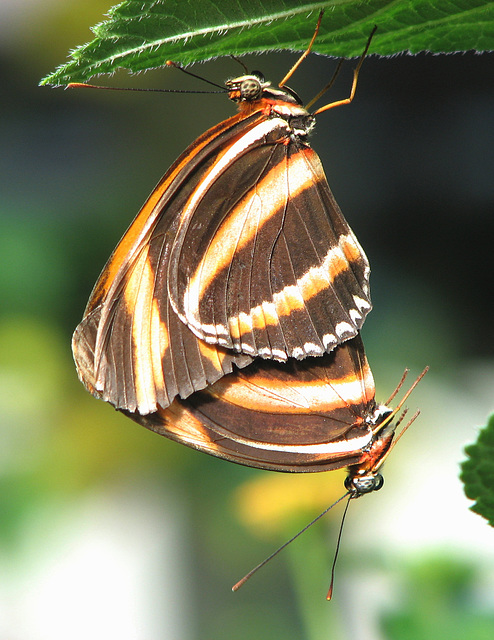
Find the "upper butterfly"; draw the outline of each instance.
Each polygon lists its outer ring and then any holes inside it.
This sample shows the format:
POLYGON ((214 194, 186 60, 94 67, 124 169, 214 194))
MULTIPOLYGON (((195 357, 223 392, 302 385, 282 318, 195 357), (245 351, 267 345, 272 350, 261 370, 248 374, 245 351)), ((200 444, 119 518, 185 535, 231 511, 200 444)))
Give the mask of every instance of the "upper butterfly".
MULTIPOLYGON (((177 394, 185 398, 231 372, 233 366, 246 367, 255 356, 283 361, 324 354, 357 334, 370 308, 368 262, 331 193, 319 159, 306 140, 315 122, 294 92, 284 86, 276 89, 255 73, 230 80, 226 84, 230 99, 238 104, 240 112, 204 133, 180 156, 158 184, 113 253, 94 288, 82 319, 73 336, 73 350, 79 376, 90 392, 119 408, 144 415, 168 406, 177 394)), ((353 100, 359 70, 371 39, 356 68, 350 97, 320 108, 316 113, 353 100)))

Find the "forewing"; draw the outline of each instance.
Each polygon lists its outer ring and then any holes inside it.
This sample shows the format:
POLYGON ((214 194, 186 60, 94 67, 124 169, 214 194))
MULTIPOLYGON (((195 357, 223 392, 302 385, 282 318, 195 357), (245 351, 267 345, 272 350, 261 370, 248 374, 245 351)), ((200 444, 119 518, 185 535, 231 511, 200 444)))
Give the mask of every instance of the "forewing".
POLYGON ((290 137, 287 121, 273 117, 258 123, 230 144, 229 148, 216 159, 184 207, 170 262, 169 287, 170 299, 180 318, 203 340, 250 355, 280 360, 320 355, 356 335, 370 309, 368 261, 332 195, 317 154, 304 143, 290 137))

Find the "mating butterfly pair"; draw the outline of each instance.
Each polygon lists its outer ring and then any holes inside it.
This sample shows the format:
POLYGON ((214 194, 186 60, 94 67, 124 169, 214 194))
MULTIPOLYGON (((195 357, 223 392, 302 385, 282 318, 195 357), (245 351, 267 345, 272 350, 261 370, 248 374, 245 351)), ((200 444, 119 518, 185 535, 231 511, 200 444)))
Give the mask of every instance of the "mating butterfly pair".
POLYGON ((359 333, 370 307, 368 262, 331 193, 319 159, 307 141, 316 114, 353 99, 358 73, 370 41, 356 68, 350 97, 309 113, 295 93, 282 84, 274 89, 258 75, 246 75, 226 82, 229 98, 238 104, 239 113, 207 131, 182 154, 159 183, 113 253, 96 284, 82 320, 73 336, 73 350, 79 376, 89 391, 148 428, 201 451, 250 466, 281 471, 308 472, 350 467, 347 487, 355 496, 382 486, 378 470, 392 445, 395 427, 390 423, 396 412, 375 402, 374 384, 359 333))

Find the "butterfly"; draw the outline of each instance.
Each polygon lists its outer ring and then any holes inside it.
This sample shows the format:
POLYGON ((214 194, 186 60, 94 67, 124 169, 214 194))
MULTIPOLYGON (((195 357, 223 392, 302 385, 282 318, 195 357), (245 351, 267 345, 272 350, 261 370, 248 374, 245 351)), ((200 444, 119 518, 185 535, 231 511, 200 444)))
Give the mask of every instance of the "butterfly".
MULTIPOLYGON (((234 371, 207 388, 196 392, 185 399, 176 398, 170 406, 147 415, 123 411, 127 416, 148 429, 189 447, 232 462, 267 470, 299 473, 328 471, 347 467, 345 486, 347 493, 245 575, 232 589, 236 591, 257 571, 340 501, 348 497, 339 537, 350 500, 381 489, 384 483, 380 470, 394 446, 418 415, 417 411, 398 435, 395 434, 407 410, 397 418, 398 412, 428 369, 424 369, 394 409, 389 406, 405 380, 407 371, 386 404, 376 404, 374 382, 361 339, 359 335, 320 357, 313 357, 281 363, 273 360, 257 359, 244 369, 234 371)), ((327 599, 332 599, 338 542, 327 599)))
MULTIPOLYGON (((330 353, 337 345, 356 336, 371 307, 369 288, 369 267, 366 256, 344 218, 330 190, 320 160, 307 141, 315 121, 296 94, 285 86, 274 88, 258 74, 247 74, 225 82, 229 98, 239 105, 239 113, 205 132, 180 156, 158 184, 112 254, 94 288, 82 320, 74 332, 72 346, 79 377, 90 392, 119 408, 145 415, 170 405, 177 395, 183 398, 214 383, 236 367, 243 368, 259 357, 283 362, 330 353)), ((351 98, 327 105, 315 113, 352 100, 358 72, 371 40, 354 72, 351 98)))

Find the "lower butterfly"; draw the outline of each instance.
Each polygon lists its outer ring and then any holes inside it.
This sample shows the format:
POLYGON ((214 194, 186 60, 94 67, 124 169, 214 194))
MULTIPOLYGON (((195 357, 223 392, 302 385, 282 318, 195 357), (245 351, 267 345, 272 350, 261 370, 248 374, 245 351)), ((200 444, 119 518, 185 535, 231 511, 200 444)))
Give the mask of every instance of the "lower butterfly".
MULTIPOLYGON (((384 482, 380 470, 394 445, 417 416, 418 411, 397 436, 396 431, 406 412, 397 417, 399 411, 427 369, 423 371, 393 410, 388 405, 404 382, 406 372, 387 404, 376 404, 374 382, 361 339, 357 336, 334 349, 330 354, 282 363, 259 359, 243 369, 227 375, 211 386, 184 399, 176 399, 169 407, 145 416, 138 413, 123 412, 135 421, 159 434, 198 450, 236 463, 268 470, 291 472, 319 472, 347 467, 348 474, 345 481, 347 492, 337 503, 348 495, 347 510, 350 500, 380 489, 384 482)), ((235 592, 256 572, 335 505, 331 506, 247 574, 232 587, 235 592)), ((342 520, 327 599, 332 598, 336 560, 341 536, 342 520)))
POLYGON ((145 415, 167 407, 177 395, 183 398, 215 382, 236 367, 247 367, 255 356, 282 361, 323 355, 357 334, 370 309, 368 261, 332 195, 319 158, 307 141, 317 113, 353 100, 359 70, 371 39, 355 69, 350 97, 325 106, 311 115, 294 92, 283 85, 275 89, 258 74, 245 75, 226 82, 229 98, 239 105, 239 113, 202 134, 180 157, 161 180, 111 256, 95 286, 82 320, 73 335, 73 352, 80 378, 90 392, 118 408, 145 415))

